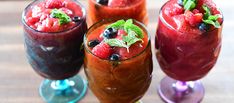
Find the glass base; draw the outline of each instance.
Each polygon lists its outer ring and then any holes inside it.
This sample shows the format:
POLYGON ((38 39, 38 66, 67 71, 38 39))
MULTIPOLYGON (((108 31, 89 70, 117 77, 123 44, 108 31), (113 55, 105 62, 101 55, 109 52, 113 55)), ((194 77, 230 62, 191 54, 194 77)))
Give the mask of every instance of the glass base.
POLYGON ((197 103, 201 102, 204 96, 205 90, 204 92, 204 88, 200 81, 188 82, 181 82, 173 79, 169 77, 164 77, 166 78, 162 79, 160 85, 158 89, 158 92, 160 96, 165 102, 170 103, 197 103))
POLYGON ((138 102, 134 102, 137 103, 144 103, 140 100, 136 101, 138 102))
POLYGON ((50 103, 74 103, 78 101, 84 97, 86 93, 87 89, 87 81, 82 78, 78 75, 77 75, 73 77, 65 80, 49 80, 47 79, 45 80, 41 83, 39 91, 41 96, 44 100, 45 102, 50 103))

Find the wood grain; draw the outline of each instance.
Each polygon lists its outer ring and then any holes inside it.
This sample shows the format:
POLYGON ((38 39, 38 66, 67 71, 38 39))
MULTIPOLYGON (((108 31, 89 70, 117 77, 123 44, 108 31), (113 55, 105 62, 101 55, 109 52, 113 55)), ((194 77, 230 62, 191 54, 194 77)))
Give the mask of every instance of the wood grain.
MULTIPOLYGON (((0 2, 0 63, 0 103, 43 103, 43 102, 38 93, 38 88, 43 78, 36 74, 27 62, 25 57, 25 53, 23 43, 23 32, 21 22, 21 14, 23 10, 31 1, 18 0, 11 1, 5 0, 0 2)), ((223 43, 222 50, 220 56, 216 65, 210 73, 204 78, 202 80, 206 90, 206 94, 202 103, 233 103, 234 99, 234 54, 234 36, 232 32, 234 28, 234 12, 233 10, 234 2, 230 0, 215 0, 220 7, 223 12, 225 19, 223 30, 223 43)), ((154 55, 154 65, 153 80, 151 85, 147 93, 143 99, 144 103, 163 103, 159 97, 156 90, 158 85, 160 81, 165 75, 161 71, 157 62, 154 55)), ((160 8, 166 0, 148 0, 148 11, 150 19, 148 29, 152 37, 152 41, 154 41, 155 31, 157 23, 158 13, 160 8)), ((78 103, 98 103, 96 97, 89 91, 88 91, 85 98, 78 103)), ((87 6, 87 0, 79 0, 84 4, 87 6)), ((79 74, 85 77, 83 70, 79 74)))

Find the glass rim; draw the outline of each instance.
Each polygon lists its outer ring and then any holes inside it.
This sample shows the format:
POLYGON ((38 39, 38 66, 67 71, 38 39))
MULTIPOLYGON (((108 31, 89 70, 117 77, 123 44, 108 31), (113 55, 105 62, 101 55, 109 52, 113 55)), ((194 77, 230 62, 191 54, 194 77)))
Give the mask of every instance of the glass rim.
POLYGON ((137 2, 133 5, 120 7, 111 7, 97 3, 97 2, 94 1, 96 0, 92 0, 90 1, 94 3, 94 4, 102 7, 105 8, 118 9, 128 9, 134 6, 139 5, 144 1, 147 1, 145 0, 139 0, 142 2, 137 2))
MULTIPOLYGON (((150 45, 151 47, 151 37, 145 25, 142 23, 134 19, 132 19, 134 23, 136 23, 141 26, 142 26, 142 27, 146 33, 148 37, 148 39, 147 37, 148 42, 145 48, 139 53, 138 54, 126 59, 114 61, 109 59, 104 59, 99 57, 92 53, 92 51, 90 51, 90 50, 87 46, 87 35, 88 35, 90 30, 92 30, 95 26, 104 22, 107 22, 120 20, 122 19, 112 18, 108 18, 110 19, 103 19, 97 22, 90 27, 85 34, 83 39, 84 45, 84 47, 85 51, 86 51, 93 56, 94 56, 102 60, 106 61, 121 62, 130 60, 139 56, 145 52, 148 48, 150 45)), ((124 20, 126 20, 125 18, 124 20)))
POLYGON ((25 16, 26 18, 25 13, 26 15, 27 11, 34 3, 39 2, 41 2, 36 0, 27 5, 23 12, 21 17, 21 21, 23 24, 24 25, 31 30, 38 33, 47 34, 57 34, 55 35, 61 34, 65 32, 72 31, 70 30, 76 29, 74 28, 81 26, 85 21, 86 23, 86 17, 87 13, 86 15, 86 10, 84 6, 77 0, 70 0, 73 1, 82 8, 81 9, 81 10, 83 14, 82 19, 83 17, 82 21, 71 28, 63 30, 64 31, 52 32, 46 32, 37 30, 31 27, 26 23, 25 18, 26 20, 25 16))
MULTIPOLYGON (((167 1, 167 2, 163 4, 163 5, 160 9, 159 14, 159 18, 161 22, 171 29, 177 32, 182 33, 190 33, 188 32, 184 32, 180 30, 178 30, 172 26, 166 21, 162 15, 162 8, 163 10, 164 6, 167 6, 165 5, 171 1, 167 1)), ((211 32, 218 29, 222 28, 224 20, 223 12, 218 8, 217 8, 220 12, 220 14, 222 18, 222 22, 220 23, 221 27, 219 28, 213 28, 213 29, 200 33, 203 34, 209 32, 211 32)), ((213 0, 212 2, 214 2, 213 0)), ((195 34, 194 32, 193 34, 195 34)))

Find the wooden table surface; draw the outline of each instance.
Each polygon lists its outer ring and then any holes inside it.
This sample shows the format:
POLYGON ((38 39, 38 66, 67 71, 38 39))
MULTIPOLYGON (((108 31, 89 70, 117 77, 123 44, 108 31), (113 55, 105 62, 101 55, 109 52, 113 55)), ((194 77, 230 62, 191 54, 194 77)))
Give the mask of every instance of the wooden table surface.
MULTIPOLYGON (((21 14, 23 10, 31 1, 26 1, 20 0, 10 1, 6 0, 4 1, 0 1, 0 66, 0 103, 44 103, 38 93, 38 88, 43 78, 36 74, 28 63, 26 59, 25 54, 23 43, 23 31, 21 23, 21 14)), ((234 3, 232 0, 215 0, 222 10, 225 18, 224 22, 223 33, 223 43, 222 50, 216 65, 210 73, 205 77, 201 80, 205 87, 206 93, 202 103, 233 103, 234 101, 234 40, 234 36, 232 33, 234 29, 234 9, 233 11, 234 3)), ((143 103, 163 103, 159 97, 156 90, 160 81, 165 75, 160 69, 154 55, 154 65, 153 80, 151 85, 147 93, 143 98, 143 103)), ((148 0, 148 10, 150 21, 148 27, 149 32, 152 36, 152 41, 154 41, 155 31, 157 23, 158 13, 160 8, 166 0, 148 0)), ((78 103, 99 103, 89 89, 86 96, 78 103)), ((87 0, 79 0, 84 4, 87 6, 87 0)), ((85 78, 83 69, 79 74, 85 78)))

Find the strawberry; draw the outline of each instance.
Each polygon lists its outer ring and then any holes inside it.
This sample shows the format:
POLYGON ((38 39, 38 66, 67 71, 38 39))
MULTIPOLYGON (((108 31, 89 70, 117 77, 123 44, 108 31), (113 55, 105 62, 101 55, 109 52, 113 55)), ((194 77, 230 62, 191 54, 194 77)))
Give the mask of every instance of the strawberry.
POLYGON ((109 0, 108 5, 108 6, 113 7, 123 7, 128 5, 128 0, 109 0))
POLYGON ((103 42, 97 45, 92 49, 92 53, 97 56, 103 59, 108 59, 110 56, 112 52, 111 49, 111 47, 107 44, 103 42))
POLYGON ((183 7, 179 6, 181 5, 175 4, 174 4, 172 8, 172 11, 170 12, 171 16, 176 15, 182 14, 184 10, 183 7))
POLYGON ((54 9, 55 8, 59 8, 63 7, 63 2, 60 0, 46 0, 46 5, 45 3, 46 8, 54 9))

